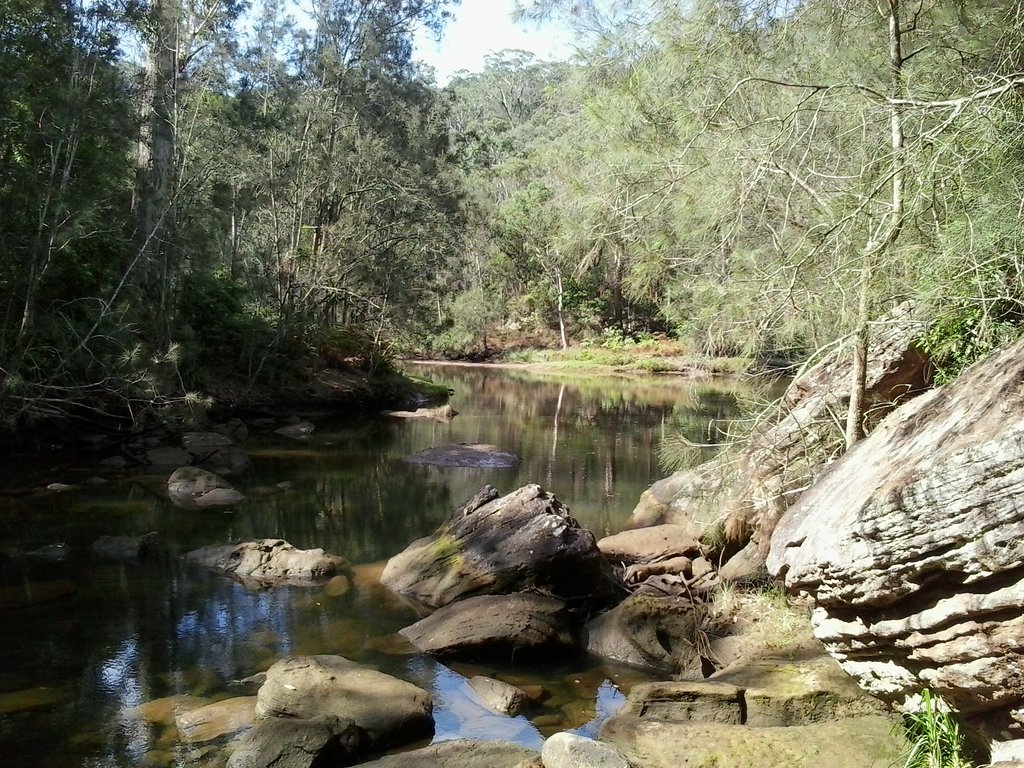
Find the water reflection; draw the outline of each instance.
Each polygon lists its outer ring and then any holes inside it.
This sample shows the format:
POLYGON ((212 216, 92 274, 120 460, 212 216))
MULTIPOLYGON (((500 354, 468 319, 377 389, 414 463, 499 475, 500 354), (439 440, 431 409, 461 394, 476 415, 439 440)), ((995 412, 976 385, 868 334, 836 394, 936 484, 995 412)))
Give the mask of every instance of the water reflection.
POLYGON ((418 618, 413 608, 378 585, 381 562, 436 526, 451 510, 488 482, 504 493, 528 482, 540 482, 571 507, 574 516, 599 536, 621 529, 641 492, 658 476, 657 446, 665 429, 682 429, 692 442, 708 442, 708 425, 730 417, 737 391, 707 391, 681 382, 541 380, 522 373, 453 367, 429 369, 430 377, 455 389, 452 405, 461 413, 448 425, 431 421, 315 419, 318 431, 301 443, 254 430, 244 447, 253 461, 252 471, 232 479, 248 498, 231 513, 176 510, 161 494, 167 473, 110 471, 93 463, 63 467, 57 475, 46 466, 17 467, 4 486, 23 486, 25 477, 73 483, 101 473, 110 481, 105 486, 58 494, 28 491, 0 500, 0 647, 6 663, 0 674, 0 742, 7 766, 192 765, 197 756, 178 743, 172 713, 159 723, 141 718, 135 707, 162 697, 225 698, 233 681, 263 670, 286 654, 337 653, 424 685, 436 696, 437 739, 468 735, 511 739, 533 746, 555 730, 576 729, 590 736, 641 674, 598 666, 584 659, 560 659, 542 668, 497 670, 401 654, 393 633, 418 618), (353 584, 337 588, 252 590, 229 580, 184 568, 179 558, 185 551, 209 544, 259 537, 283 537, 299 547, 322 547, 355 563, 353 584), (522 456, 516 469, 445 469, 406 463, 403 457, 429 447, 458 441, 491 443, 522 456), (519 718, 504 718, 483 707, 468 688, 467 677, 485 673, 516 684, 544 685, 548 696, 519 718), (100 535, 138 535, 159 531, 166 556, 140 565, 103 562, 90 555, 90 543, 100 535), (27 560, 19 554, 54 542, 68 542, 72 558, 56 563, 27 560))

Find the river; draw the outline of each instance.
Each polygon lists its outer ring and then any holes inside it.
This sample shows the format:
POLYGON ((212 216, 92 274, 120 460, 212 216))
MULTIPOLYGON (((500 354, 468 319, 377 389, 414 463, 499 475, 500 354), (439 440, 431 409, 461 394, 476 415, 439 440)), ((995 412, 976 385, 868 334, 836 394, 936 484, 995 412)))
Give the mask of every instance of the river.
POLYGON ((538 481, 571 508, 573 516, 599 537, 622 529, 641 492, 661 475, 657 451, 662 435, 680 430, 695 442, 708 442, 708 425, 727 421, 735 412, 738 389, 667 378, 543 378, 523 371, 461 366, 415 366, 415 372, 451 386, 458 415, 450 424, 381 418, 355 420, 310 413, 318 428, 308 440, 294 441, 254 428, 244 444, 254 467, 232 480, 248 498, 230 513, 178 510, 160 493, 168 474, 142 469, 110 470, 91 460, 32 462, 6 467, 0 499, 0 748, 5 766, 146 766, 223 765, 218 750, 180 744, 175 727, 145 721, 135 707, 174 694, 214 700, 237 695, 231 684, 289 654, 336 653, 418 683, 435 696, 436 740, 464 736, 508 739, 535 747, 549 733, 574 727, 590 735, 644 673, 579 658, 555 659, 523 669, 438 662, 428 657, 396 652, 392 634, 418 618, 411 608, 375 583, 383 561, 438 525, 447 514, 487 482, 504 492, 538 481), (276 536, 300 547, 323 547, 355 564, 355 586, 345 591, 282 587, 253 592, 230 580, 183 567, 179 555, 201 545, 276 536), (523 457, 516 469, 443 469, 407 464, 402 458, 426 447, 455 442, 489 442, 523 457), (466 678, 482 673, 546 687, 548 698, 517 719, 490 714, 468 692, 466 678), (92 558, 90 544, 100 535, 139 535, 152 530, 160 533, 166 556, 136 566, 92 558), (24 557, 25 552, 56 543, 64 543, 69 556, 57 561, 24 557), (44 490, 54 480, 76 486, 60 493, 44 490))

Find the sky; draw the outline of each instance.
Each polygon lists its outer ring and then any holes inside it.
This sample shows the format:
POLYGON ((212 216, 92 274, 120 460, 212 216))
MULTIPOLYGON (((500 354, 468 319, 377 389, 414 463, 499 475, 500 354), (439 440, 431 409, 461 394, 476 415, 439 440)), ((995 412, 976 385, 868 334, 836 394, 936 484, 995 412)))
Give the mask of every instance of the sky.
POLYGON ((515 0, 462 0, 461 5, 453 9, 454 17, 447 25, 440 42, 434 42, 428 33, 417 34, 415 58, 434 67, 438 84, 445 86, 455 72, 465 69, 471 72, 481 72, 486 54, 508 49, 519 49, 533 52, 539 59, 552 60, 568 58, 572 52, 572 37, 567 30, 553 24, 538 26, 530 22, 516 24, 511 18, 515 0))

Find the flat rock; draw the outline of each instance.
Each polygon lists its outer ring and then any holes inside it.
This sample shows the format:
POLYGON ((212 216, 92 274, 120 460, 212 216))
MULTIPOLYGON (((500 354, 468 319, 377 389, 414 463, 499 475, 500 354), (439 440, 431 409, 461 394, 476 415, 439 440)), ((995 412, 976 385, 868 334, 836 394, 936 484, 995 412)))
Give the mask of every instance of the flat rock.
POLYGON ((746 721, 744 695, 744 689, 722 681, 692 681, 644 683, 633 687, 628 696, 627 701, 618 714, 670 722, 699 722, 741 725, 746 721))
POLYGON ((258 692, 257 712, 260 718, 311 719, 321 715, 332 716, 341 721, 349 720, 366 733, 369 744, 378 747, 403 744, 433 734, 432 699, 427 692, 411 684, 378 671, 361 666, 341 656, 320 655, 316 656, 286 658, 275 663, 267 672, 267 679, 258 692))
POLYGON ((513 658, 540 652, 575 649, 576 645, 566 605, 560 600, 533 594, 516 594, 472 597, 450 604, 401 631, 420 651, 437 655, 468 654, 507 655, 513 658))
POLYGON ((642 528, 627 530, 598 540, 598 547, 610 560, 628 565, 636 563, 649 563, 685 555, 696 555, 700 553, 700 543, 695 533, 700 534, 691 525, 663 524, 642 528))
POLYGON ((520 459, 518 455, 512 452, 502 450, 496 446, 488 444, 479 444, 459 443, 429 448, 406 457, 405 462, 416 464, 426 464, 444 467, 468 467, 497 469, 504 468, 512 468, 518 466, 520 459))
POLYGON ((710 766, 770 766, 774 768, 890 768, 901 763, 908 744, 894 727, 894 719, 876 715, 799 726, 764 728, 708 722, 670 722, 617 714, 605 722, 600 731, 601 740, 610 744, 636 768, 706 768, 710 766))
POLYGON ((255 716, 256 697, 249 696, 231 698, 177 714, 175 720, 178 730, 185 740, 194 744, 209 742, 226 736, 233 735, 252 726, 255 716))
POLYGON ((552 495, 536 485, 527 485, 501 498, 492 486, 485 487, 453 514, 430 536, 418 540, 389 560, 381 576, 382 583, 390 589, 435 608, 465 597, 483 594, 509 593, 534 589, 571 601, 593 601, 605 598, 616 588, 610 566, 598 549, 592 534, 570 517, 569 510, 552 495))
POLYGON ((515 744, 496 741, 466 740, 452 740, 438 743, 424 748, 392 755, 368 762, 359 764, 364 768, 518 768, 525 763, 530 763, 539 756, 537 752, 515 744))
POLYGON ((282 539, 263 539, 235 544, 209 546, 188 553, 184 556, 187 561, 245 581, 263 584, 319 585, 333 576, 347 564, 343 557, 325 553, 323 549, 300 550, 282 539))

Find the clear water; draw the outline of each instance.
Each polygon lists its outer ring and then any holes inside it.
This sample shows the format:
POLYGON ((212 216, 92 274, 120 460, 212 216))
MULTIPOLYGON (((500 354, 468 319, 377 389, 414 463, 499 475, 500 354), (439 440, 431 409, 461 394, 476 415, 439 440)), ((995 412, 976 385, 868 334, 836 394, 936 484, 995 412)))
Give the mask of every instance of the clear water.
POLYGON ((640 493, 658 476, 657 447, 665 430, 683 429, 693 441, 707 441, 707 423, 731 417, 737 393, 670 379, 542 379, 523 372, 469 367, 427 366, 415 370, 455 389, 451 404, 461 413, 449 424, 381 418, 356 420, 313 415, 318 430, 307 440, 294 441, 254 429, 243 446, 252 458, 253 470, 231 479, 248 497, 232 512, 179 510, 161 493, 168 472, 104 469, 93 456, 8 465, 0 479, 0 659, 0 752, 5 766, 160 766, 224 764, 219 750, 182 746, 173 726, 146 723, 132 708, 172 694, 215 700, 238 695, 230 685, 289 654, 336 653, 415 682, 431 691, 435 699, 436 739, 471 737, 507 739, 535 747, 548 734, 573 727, 591 735, 644 674, 578 657, 505 667, 443 662, 396 650, 392 634, 419 616, 376 582, 384 560, 437 526, 449 512, 487 482, 504 492, 534 481, 552 490, 597 537, 623 529, 640 493), (355 586, 339 594, 327 587, 249 590, 234 581, 184 567, 179 555, 202 545, 277 536, 299 547, 319 547, 344 556, 355 565, 355 586), (408 464, 402 458, 426 447, 455 442, 489 442, 523 457, 516 469, 444 469, 408 464), (544 685, 548 697, 518 718, 504 718, 484 708, 468 689, 467 678, 482 673, 524 685, 544 685), (138 535, 153 530, 160 532, 167 556, 138 566, 106 562, 90 556, 90 543, 100 535, 138 535), (58 542, 67 543, 71 555, 61 563, 25 559, 21 553, 58 542), (43 490, 50 481, 78 484, 97 475, 107 484, 56 493, 43 490))

